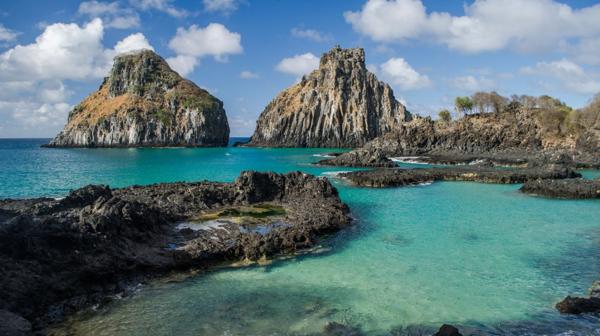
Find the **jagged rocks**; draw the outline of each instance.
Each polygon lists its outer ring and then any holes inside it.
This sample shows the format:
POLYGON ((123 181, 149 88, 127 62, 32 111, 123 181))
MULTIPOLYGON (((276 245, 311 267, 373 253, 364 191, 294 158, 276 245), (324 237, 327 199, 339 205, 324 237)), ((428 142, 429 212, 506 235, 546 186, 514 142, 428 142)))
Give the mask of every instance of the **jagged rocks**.
POLYGON ((114 189, 103 186, 88 186, 74 191, 62 200, 44 198, 25 200, 0 200, 0 308, 28 319, 37 326, 61 320, 66 315, 93 303, 101 302, 107 295, 123 291, 148 277, 172 271, 208 266, 225 261, 255 261, 281 253, 291 252, 313 246, 321 235, 339 230, 349 224, 348 209, 341 201, 336 190, 327 180, 298 172, 283 175, 271 173, 243 172, 234 183, 169 183, 114 189), (243 211, 258 211, 262 216, 258 222, 247 221, 200 222, 198 230, 180 226, 182 221, 192 221, 206 217, 213 219, 243 211), (265 211, 271 211, 277 215, 264 217, 265 211))
POLYGON ((485 183, 510 184, 521 183, 534 179, 569 178, 580 177, 581 175, 570 168, 560 167, 542 167, 518 169, 498 169, 485 167, 469 166, 463 167, 433 168, 407 169, 381 169, 366 171, 360 171, 341 173, 338 176, 347 180, 354 185, 368 187, 392 187, 414 185, 425 183, 430 183, 436 181, 471 181, 485 183))
POLYGON ((182 78, 167 65, 166 61, 152 51, 143 50, 116 56, 110 73, 98 90, 87 97, 70 112, 66 127, 46 146, 53 147, 124 147, 147 146, 226 146, 229 138, 229 128, 222 102, 188 80, 182 78))
POLYGON ((267 106, 258 119, 256 129, 248 145, 253 146, 284 147, 342 147, 353 148, 361 146, 368 141, 397 128, 403 121, 410 120, 411 116, 404 106, 395 99, 392 89, 386 84, 377 80, 376 76, 366 69, 364 49, 343 49, 337 47, 322 56, 319 68, 303 78, 299 83, 283 91, 267 106))
POLYGON ((489 160, 495 165, 542 165, 550 163, 568 164, 573 167, 600 167, 600 158, 597 144, 587 141, 585 146, 572 144, 567 138, 561 142, 543 131, 536 118, 536 111, 521 110, 494 114, 475 114, 450 122, 435 121, 429 118, 415 118, 409 122, 402 123, 398 128, 367 143, 363 147, 328 160, 323 160, 318 164, 337 166, 361 166, 369 167, 386 165, 386 159, 405 156, 416 157, 427 163, 442 163, 457 164, 468 163, 480 160, 489 160), (378 158, 377 162, 373 162, 373 158, 378 158))
POLYGON ((519 190, 525 193, 552 198, 579 199, 587 199, 600 198, 600 180, 574 179, 554 180, 556 179, 548 179, 544 180, 535 180, 527 181, 519 190))

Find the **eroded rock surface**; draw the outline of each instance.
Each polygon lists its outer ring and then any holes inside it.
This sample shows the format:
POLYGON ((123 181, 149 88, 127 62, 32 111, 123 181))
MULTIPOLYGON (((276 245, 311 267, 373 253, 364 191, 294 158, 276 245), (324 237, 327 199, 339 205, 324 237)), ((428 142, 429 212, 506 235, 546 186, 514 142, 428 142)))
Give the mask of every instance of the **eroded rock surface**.
POLYGON ((61 320, 66 315, 90 304, 100 302, 109 294, 120 292, 150 276, 163 274, 170 271, 209 266, 222 261, 256 260, 313 246, 320 235, 336 231, 349 224, 348 209, 340 200, 336 190, 327 180, 298 172, 282 175, 271 173, 243 172, 234 183, 173 183, 115 189, 104 186, 88 186, 74 191, 61 200, 43 198, 26 200, 0 200, 0 264, 4 266, 0 276, 0 308, 26 318, 38 325, 61 320), (272 221, 268 218, 263 220, 268 229, 254 230, 242 222, 230 222, 215 226, 207 225, 199 230, 181 229, 177 223, 186 220, 192 220, 205 213, 238 206, 248 206, 267 203, 284 209, 284 213, 272 221))
POLYGON ((599 143, 595 136, 584 134, 576 141, 570 138, 559 138, 543 130, 537 121, 536 112, 524 109, 496 114, 475 114, 450 122, 435 121, 428 118, 416 118, 409 122, 402 123, 398 128, 367 143, 363 147, 336 157, 320 161, 320 165, 361 167, 373 167, 390 165, 387 160, 396 157, 417 157, 425 163, 442 164, 467 164, 482 160, 487 160, 494 165, 522 165, 565 164, 575 167, 600 167, 599 143), (582 141, 584 136, 588 137, 586 141, 582 141))
POLYGON ((258 119, 256 129, 248 145, 274 147, 339 147, 356 148, 377 137, 397 128, 401 123, 411 118, 410 114, 403 105, 396 100, 390 86, 379 81, 374 74, 368 71, 365 64, 365 54, 363 49, 343 49, 337 47, 322 56, 319 68, 303 78, 299 83, 283 91, 267 106, 258 119))
POLYGON ((486 167, 466 166, 460 166, 456 167, 436 168, 402 169, 381 169, 340 173, 338 176, 347 180, 351 183, 358 186, 373 187, 393 187, 400 186, 415 185, 437 181, 472 181, 476 182, 506 184, 522 183, 529 180, 540 179, 550 179, 571 178, 580 177, 581 175, 572 169, 560 166, 514 169, 499 169, 486 167))
POLYGON ((527 181, 520 189, 524 193, 536 195, 553 198, 580 199, 589 199, 600 198, 600 180, 578 179, 568 179, 558 180, 554 179, 536 180, 527 181))
POLYGON ((184 79, 169 67, 166 61, 152 51, 143 50, 116 56, 110 73, 98 90, 87 97, 69 113, 67 125, 47 146, 52 147, 124 147, 147 146, 226 146, 229 138, 229 128, 222 102, 188 80, 184 79))

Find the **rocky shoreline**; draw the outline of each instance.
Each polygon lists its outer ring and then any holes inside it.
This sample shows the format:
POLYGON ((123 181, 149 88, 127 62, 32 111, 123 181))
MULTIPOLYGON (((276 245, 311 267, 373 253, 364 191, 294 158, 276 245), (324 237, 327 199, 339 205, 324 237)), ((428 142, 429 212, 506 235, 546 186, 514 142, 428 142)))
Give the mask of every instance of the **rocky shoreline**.
POLYGON ((0 312, 11 319, 3 324, 20 328, 30 323, 37 329, 62 320, 66 316, 85 307, 101 302, 109 295, 124 291, 131 285, 152 277, 193 268, 202 268, 224 262, 262 260, 281 253, 290 253, 313 246, 321 236, 338 231, 350 224, 347 206, 341 202, 336 189, 325 179, 298 172, 286 174, 262 173, 246 171, 231 183, 200 182, 196 183, 169 183, 113 189, 106 186, 92 185, 72 191, 67 197, 59 200, 47 198, 15 200, 0 200, 0 261, 4 268, 0 278, 0 312))
POLYGON ((378 188, 387 187, 393 187, 415 185, 437 181, 468 181, 486 183, 511 184, 523 183, 529 180, 548 179, 560 179, 581 177, 582 176, 571 168, 560 166, 554 166, 527 168, 503 169, 473 166, 457 166, 456 167, 434 168, 399 169, 379 169, 364 171, 347 172, 338 174, 338 176, 357 186, 378 188))
POLYGON ((555 179, 535 180, 528 181, 519 189, 524 193, 552 198, 577 199, 589 199, 600 198, 600 179, 594 180, 582 179, 576 178, 578 179, 569 179, 559 180, 555 179))

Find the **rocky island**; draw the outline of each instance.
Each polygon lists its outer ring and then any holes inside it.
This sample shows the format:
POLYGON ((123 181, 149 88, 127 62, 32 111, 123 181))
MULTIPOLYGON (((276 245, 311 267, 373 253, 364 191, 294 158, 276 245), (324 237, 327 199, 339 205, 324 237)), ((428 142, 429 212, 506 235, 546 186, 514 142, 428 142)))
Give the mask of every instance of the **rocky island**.
POLYGON ((411 115, 401 103, 396 100, 390 86, 378 80, 375 75, 367 70, 365 62, 365 53, 362 48, 350 49, 343 49, 338 46, 322 55, 318 69, 303 77, 300 82, 282 92, 269 103, 258 119, 256 129, 247 145, 252 146, 277 147, 335 147, 356 148, 377 137, 396 129, 403 122, 411 119, 411 115))
POLYGON ((109 295, 125 291, 131 286, 151 277, 192 268, 202 268, 222 262, 263 260, 281 253, 292 253, 315 245, 321 236, 341 229, 349 224, 348 209, 341 201, 336 190, 327 180, 298 172, 283 175, 248 171, 242 173, 234 183, 169 183, 114 189, 100 185, 92 185, 73 191, 63 199, 44 198, 0 201, 0 315, 5 319, 0 328, 31 329, 31 323, 37 328, 61 320, 67 315, 82 308, 102 301, 109 295))
POLYGON ((153 146, 226 146, 229 138, 229 126, 222 102, 190 81, 183 78, 169 67, 166 61, 151 50, 141 50, 120 55, 116 57, 109 76, 105 78, 98 91, 94 92, 77 105, 69 114, 67 124, 63 129, 46 147, 130 147, 153 146))

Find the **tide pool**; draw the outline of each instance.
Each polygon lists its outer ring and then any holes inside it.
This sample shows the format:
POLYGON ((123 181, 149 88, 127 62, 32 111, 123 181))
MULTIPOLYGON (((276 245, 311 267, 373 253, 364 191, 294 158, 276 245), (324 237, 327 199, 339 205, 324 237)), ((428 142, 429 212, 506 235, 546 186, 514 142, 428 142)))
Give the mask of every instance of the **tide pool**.
MULTIPOLYGON (((584 295, 591 282, 600 278, 600 201, 555 200, 526 196, 518 192, 519 185, 496 185, 456 182, 444 182, 412 187, 380 189, 356 188, 332 179, 356 219, 352 227, 323 241, 322 252, 278 261, 266 266, 217 270, 181 281, 161 281, 143 286, 137 294, 114 302, 95 311, 81 313, 55 333, 60 334, 95 335, 308 335, 320 332, 327 322, 336 321, 360 327, 369 335, 404 335, 408 329, 414 334, 447 323, 459 324, 461 331, 497 335, 600 335, 600 320, 593 317, 562 316, 555 311, 554 304, 568 294, 584 295)), ((183 148, 179 149, 40 149, 38 140, 0 140, 0 197, 62 196, 70 189, 90 183, 104 183, 114 186, 174 181, 212 180, 231 181, 244 169, 283 171, 299 170, 318 175, 348 169, 315 167, 310 164, 332 149, 183 148)), ((585 176, 594 176, 597 172, 590 171, 585 176)))

